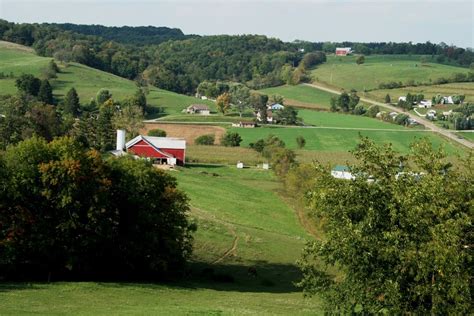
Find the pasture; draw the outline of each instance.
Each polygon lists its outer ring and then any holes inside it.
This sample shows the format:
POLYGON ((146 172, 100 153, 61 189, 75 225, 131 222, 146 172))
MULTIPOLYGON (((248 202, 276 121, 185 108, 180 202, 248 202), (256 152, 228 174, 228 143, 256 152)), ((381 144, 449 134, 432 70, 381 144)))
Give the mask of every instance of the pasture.
POLYGON ((239 133, 243 139, 241 146, 247 146, 251 143, 266 137, 271 134, 278 136, 285 142, 288 148, 293 149, 297 148, 296 139, 299 136, 303 136, 306 140, 305 150, 310 150, 328 152, 346 152, 355 148, 359 140, 360 135, 367 137, 374 141, 378 144, 391 143, 395 150, 404 153, 408 152, 411 143, 420 138, 427 137, 435 147, 440 146, 442 143, 449 154, 454 154, 463 151, 457 146, 449 143, 439 136, 431 132, 425 131, 407 129, 398 131, 386 130, 388 131, 378 130, 356 130, 336 129, 314 128, 304 128, 298 127, 290 128, 274 127, 272 128, 238 129, 232 128, 231 130, 239 133))
POLYGON ((302 109, 298 111, 298 116, 301 117, 306 125, 312 125, 320 127, 333 127, 342 128, 365 129, 385 129, 408 130, 409 129, 399 125, 386 122, 373 118, 362 116, 340 113, 317 111, 302 109))
POLYGON ((290 105, 298 107, 310 108, 326 110, 330 109, 330 101, 331 97, 336 95, 321 90, 312 88, 304 85, 283 85, 285 86, 274 87, 260 90, 258 91, 266 94, 270 97, 277 94, 283 96, 284 98, 285 105, 290 105))
MULTIPOLYGON (((50 80, 55 98, 60 101, 62 100, 69 89, 73 87, 78 91, 81 104, 88 104, 101 88, 108 89, 112 94, 114 99, 120 101, 133 95, 137 88, 135 82, 77 63, 70 63, 66 65, 58 63, 61 72, 57 74, 58 78, 50 80)), ((7 42, 0 42, 0 71, 7 75, 11 72, 16 78, 24 73, 29 73, 41 77, 42 69, 47 66, 51 58, 37 56, 29 48, 19 45, 13 45, 7 42)), ((215 106, 214 102, 206 100, 202 100, 149 86, 149 93, 147 96, 147 102, 153 108, 165 111, 160 115, 182 115, 182 110, 191 104, 198 103, 207 105, 215 112, 215 106)), ((15 78, 0 79, 0 95, 14 94, 18 91, 15 86, 15 78)))
POLYGON ((38 283, 28 284, 21 283, 0 285, 0 309, 3 314, 58 314, 71 313, 83 315, 95 314, 156 314, 171 315, 194 314, 218 315, 224 314, 274 315, 279 314, 312 315, 321 313, 319 299, 306 299, 293 284, 300 276, 294 262, 299 258, 305 241, 312 238, 300 225, 297 213, 278 195, 282 188, 271 171, 255 169, 241 169, 212 165, 196 165, 182 168, 172 174, 177 178, 179 187, 189 195, 191 207, 190 215, 199 226, 195 236, 195 250, 190 264, 191 276, 178 282, 155 284, 81 282, 38 283), (258 272, 256 277, 247 275, 248 266, 255 266, 258 272), (202 272, 211 270, 216 279, 211 278, 202 272))
POLYGON ((383 102, 386 94, 390 95, 392 99, 392 102, 396 102, 400 96, 404 96, 408 93, 415 94, 424 94, 425 98, 430 99, 434 96, 439 94, 444 96, 457 95, 465 95, 466 97, 465 102, 474 102, 474 83, 470 82, 471 83, 453 83, 438 85, 433 85, 413 87, 409 87, 398 89, 387 89, 370 91, 365 95, 368 97, 378 101, 383 102))
POLYGON ((327 62, 319 66, 310 73, 314 81, 330 85, 330 86, 343 88, 347 90, 354 89, 358 91, 378 89, 380 83, 385 83, 393 81, 405 83, 410 80, 421 83, 426 83, 442 77, 448 78, 457 73, 466 73, 470 70, 465 68, 440 64, 432 62, 431 56, 424 56, 428 62, 424 64, 421 63, 421 56, 417 55, 375 55, 365 56, 365 63, 361 65, 357 65, 355 61, 358 56, 336 56, 332 55, 327 57, 327 62))

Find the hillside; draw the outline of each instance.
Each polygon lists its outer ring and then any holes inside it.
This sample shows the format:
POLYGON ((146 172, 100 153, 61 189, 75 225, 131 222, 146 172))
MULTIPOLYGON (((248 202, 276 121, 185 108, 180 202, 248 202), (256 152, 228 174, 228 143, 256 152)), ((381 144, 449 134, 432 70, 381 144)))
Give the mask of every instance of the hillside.
MULTIPOLYGON (((78 63, 70 63, 66 65, 59 63, 61 71, 56 79, 51 80, 54 96, 60 101, 72 86, 77 90, 82 104, 87 104, 96 94, 102 88, 107 89, 112 93, 113 97, 119 101, 134 94, 137 88, 134 82, 103 71, 98 70, 78 63)), ((11 72, 16 77, 24 73, 30 73, 36 76, 41 76, 41 70, 47 65, 51 58, 37 56, 32 49, 21 45, 0 41, 0 72, 9 75, 11 72)), ((154 87, 150 87, 147 99, 149 105, 156 108, 163 108, 166 114, 180 114, 184 108, 193 103, 204 103, 214 108, 213 102, 201 100, 160 89, 154 87)), ((17 90, 15 86, 15 78, 0 79, 0 94, 14 94, 17 90)))
POLYGON ((361 65, 357 65, 355 61, 358 56, 350 56, 340 57, 332 55, 327 57, 327 62, 319 66, 312 71, 311 75, 314 80, 323 83, 336 87, 343 88, 347 90, 354 89, 358 91, 378 89, 380 83, 397 82, 408 83, 406 82, 411 81, 423 83, 433 81, 442 77, 449 78, 456 73, 468 73, 469 69, 465 68, 445 65, 432 62, 431 57, 425 57, 428 62, 421 64, 421 56, 399 55, 373 55, 365 57, 365 63, 361 65))

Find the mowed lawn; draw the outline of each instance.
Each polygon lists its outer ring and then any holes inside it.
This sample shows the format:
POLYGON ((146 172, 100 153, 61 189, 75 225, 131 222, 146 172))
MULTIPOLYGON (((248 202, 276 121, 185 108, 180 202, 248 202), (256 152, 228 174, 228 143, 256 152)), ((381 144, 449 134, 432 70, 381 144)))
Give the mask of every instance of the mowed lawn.
POLYGON ((335 95, 328 92, 303 85, 286 85, 284 86, 275 87, 259 90, 259 91, 266 94, 270 97, 273 95, 280 95, 284 97, 286 105, 290 105, 295 106, 312 108, 319 109, 330 109, 330 101, 331 97, 335 95))
POLYGON ((285 142, 287 147, 293 149, 297 148, 296 139, 299 136, 303 136, 306 141, 305 149, 310 150, 332 152, 346 152, 355 148, 359 141, 361 136, 368 137, 378 144, 391 143, 395 150, 404 153, 408 152, 410 144, 419 138, 427 137, 436 148, 442 144, 450 155, 460 151, 459 147, 451 144, 435 134, 428 132, 412 130, 388 131, 369 131, 336 129, 306 128, 297 127, 293 128, 281 128, 279 127, 269 128, 241 129, 233 128, 231 130, 240 134, 243 139, 241 146, 247 146, 251 143, 266 137, 271 134, 278 136, 285 142))
POLYGON ((197 224, 198 229, 195 235, 194 252, 191 264, 192 274, 188 279, 166 284, 107 283, 87 282, 62 282, 47 284, 40 283, 26 284, 18 283, 0 285, 0 314, 36 314, 49 315, 54 314, 100 315, 111 314, 125 315, 132 314, 186 315, 322 315, 319 298, 304 298, 300 290, 293 285, 301 276, 294 262, 300 257, 305 241, 312 239, 300 226, 296 212, 277 194, 282 188, 271 171, 258 169, 241 169, 212 165, 193 165, 171 173, 178 179, 178 186, 186 192, 190 199, 191 209, 190 215, 197 224), (219 275, 233 278, 233 282, 214 281, 202 274, 205 269, 219 275), (257 268, 258 277, 248 276, 247 270, 250 265, 257 268))
POLYGON ((397 102, 399 96, 404 96, 408 93, 415 94, 424 94, 425 98, 430 100, 434 96, 439 94, 443 96, 458 95, 465 95, 465 102, 474 102, 474 82, 468 83, 453 83, 438 85, 433 85, 413 87, 409 87, 398 89, 390 89, 378 90, 370 91, 367 96, 372 98, 381 102, 384 101, 385 95, 388 94, 392 97, 392 102, 397 102))
POLYGON ((439 64, 431 62, 431 56, 425 56, 428 62, 422 65, 420 60, 422 56, 416 55, 409 56, 405 55, 377 55, 365 56, 365 63, 359 66, 355 62, 357 56, 336 56, 332 55, 327 57, 327 62, 319 66, 311 72, 313 80, 349 90, 354 88, 358 91, 373 89, 378 89, 380 83, 385 83, 393 81, 405 83, 410 80, 417 82, 424 83, 443 77, 448 78, 457 73, 467 73, 470 69, 459 67, 439 64))
MULTIPOLYGON (((114 99, 120 101, 133 95, 137 89, 135 82, 122 78, 118 76, 77 63, 70 63, 66 66, 58 63, 62 72, 57 74, 58 78, 50 80, 55 98, 60 101, 63 99, 69 89, 73 86, 77 91, 80 98, 81 104, 88 104, 92 98, 94 98, 100 89, 108 89, 112 94, 114 99)), ((27 73, 40 77, 43 68, 47 66, 51 58, 37 56, 32 50, 20 45, 15 45, 5 42, 0 42, 0 71, 7 75, 11 72, 16 77, 27 73)), ((215 106, 214 102, 206 100, 202 100, 149 86, 149 93, 147 96, 147 101, 150 106, 156 108, 160 108, 164 111, 163 115, 182 115, 182 110, 188 106, 196 103, 208 105, 215 112, 215 106)), ((10 94, 14 94, 18 91, 15 86, 15 78, 0 79, 0 95, 10 94)))

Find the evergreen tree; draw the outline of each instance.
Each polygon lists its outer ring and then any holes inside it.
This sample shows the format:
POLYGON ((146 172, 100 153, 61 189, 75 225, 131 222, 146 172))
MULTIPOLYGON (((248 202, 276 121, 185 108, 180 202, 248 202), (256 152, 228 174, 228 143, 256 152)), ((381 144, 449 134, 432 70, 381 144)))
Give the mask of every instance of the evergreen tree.
POLYGON ((68 92, 64 101, 64 112, 71 115, 75 116, 79 113, 80 103, 78 95, 74 87, 68 91, 68 92))
POLYGON ((389 104, 390 102, 391 104, 391 98, 389 94, 388 93, 385 97, 385 103, 389 104))
POLYGON ((115 107, 112 99, 108 99, 105 103, 101 105, 99 112, 99 116, 96 122, 97 126, 96 129, 96 133, 97 142, 98 146, 101 151, 106 151, 112 149, 114 145, 114 129, 112 121, 115 112, 114 107, 115 107))
POLYGON ((144 114, 145 112, 146 114, 147 107, 147 103, 146 96, 142 89, 138 89, 135 93, 133 97, 133 102, 136 106, 140 107, 144 114))
POLYGON ((106 89, 103 89, 99 90, 96 96, 96 102, 98 106, 100 106, 108 100, 112 98, 112 94, 106 89))
POLYGON ((53 97, 52 88, 48 80, 44 79, 46 80, 41 81, 41 83, 38 94, 38 100, 45 103, 46 104, 53 104, 53 97))

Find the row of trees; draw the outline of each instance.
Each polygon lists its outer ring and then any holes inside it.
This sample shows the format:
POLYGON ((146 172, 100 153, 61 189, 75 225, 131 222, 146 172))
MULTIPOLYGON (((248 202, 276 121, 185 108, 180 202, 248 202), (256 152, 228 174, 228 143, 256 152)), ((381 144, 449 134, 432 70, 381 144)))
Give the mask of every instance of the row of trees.
POLYGON ((184 193, 177 189, 177 183, 171 176, 154 168, 147 162, 130 158, 104 159, 99 152, 85 148, 81 143, 67 137, 56 139, 49 143, 43 139, 32 137, 0 153, 0 277, 5 278, 32 278, 46 281, 66 278, 107 279, 144 278, 148 279, 168 277, 183 270, 186 260, 190 256, 192 248, 192 233, 197 227, 187 219, 188 200, 184 193))
POLYGON ((42 81, 31 75, 23 75, 17 79, 18 95, 12 96, 5 96, 0 99, 0 136, 0 149, 5 149, 8 145, 15 144, 34 135, 40 136, 49 141, 58 136, 70 135, 82 142, 85 146, 103 151, 112 149, 114 145, 114 130, 120 128, 127 130, 129 136, 135 136, 143 126, 144 113, 147 109, 145 93, 140 89, 132 96, 120 102, 114 101, 110 92, 104 89, 99 90, 95 99, 87 105, 81 106, 77 92, 73 87, 68 91, 63 101, 57 104, 53 98, 51 86, 47 80, 42 81))

